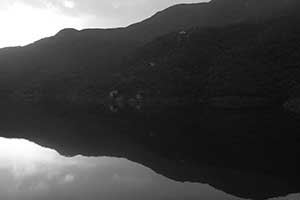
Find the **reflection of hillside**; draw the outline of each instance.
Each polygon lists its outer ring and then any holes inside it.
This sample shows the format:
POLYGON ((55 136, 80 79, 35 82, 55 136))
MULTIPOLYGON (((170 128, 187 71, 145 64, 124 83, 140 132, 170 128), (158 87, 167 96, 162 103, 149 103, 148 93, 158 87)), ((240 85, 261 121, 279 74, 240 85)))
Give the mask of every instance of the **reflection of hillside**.
POLYGON ((63 200, 67 199, 78 200, 96 200, 100 199, 113 200, 137 200, 141 199, 148 200, 164 200, 166 199, 179 200, 183 199, 194 200, 205 197, 206 200, 239 200, 241 199, 217 190, 206 184, 173 181, 158 174, 146 167, 123 158, 103 157, 87 157, 83 156, 67 157, 61 155, 54 150, 42 147, 32 142, 22 139, 9 139, 0 137, 0 198, 7 200, 31 200, 50 199, 63 200))
POLYGON ((292 134, 279 137, 282 130, 286 128, 287 133, 296 133, 300 128, 296 120, 279 111, 241 111, 237 112, 231 111, 209 111, 201 109, 184 110, 169 110, 168 114, 152 116, 138 116, 134 114, 123 116, 109 114, 105 115, 94 112, 87 113, 78 111, 35 109, 12 106, 1 106, 2 114, 0 115, 1 137, 20 137, 29 139, 38 143, 55 149, 65 155, 107 156, 124 157, 149 167, 158 173, 175 180, 207 183, 221 190, 239 197, 259 199, 267 197, 274 197, 300 191, 300 187, 296 180, 299 174, 298 165, 294 156, 298 154, 297 149, 297 137, 292 134), (277 147, 284 144, 284 150, 277 147))

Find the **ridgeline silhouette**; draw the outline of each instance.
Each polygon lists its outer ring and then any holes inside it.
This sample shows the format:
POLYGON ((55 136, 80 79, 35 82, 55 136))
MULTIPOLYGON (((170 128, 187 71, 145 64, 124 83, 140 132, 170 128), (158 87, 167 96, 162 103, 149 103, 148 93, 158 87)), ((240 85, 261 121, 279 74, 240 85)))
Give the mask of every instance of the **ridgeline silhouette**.
POLYGON ((300 29, 299 0, 214 0, 208 3, 182 4, 170 7, 141 22, 124 28, 106 29, 89 29, 80 31, 73 29, 64 29, 52 37, 42 39, 24 47, 0 48, 0 104, 2 108, 1 127, 10 137, 24 137, 43 144, 50 145, 66 155, 84 154, 89 155, 100 154, 126 157, 144 164, 173 179, 185 181, 202 181, 207 182, 225 191, 242 197, 260 199, 277 196, 299 191, 299 165, 297 161, 300 126, 298 116, 285 111, 300 112, 300 29), (226 183, 233 177, 205 177, 187 172, 185 167, 169 171, 169 166, 158 166, 158 157, 170 160, 175 168, 183 163, 191 163, 196 166, 208 165, 226 169, 242 170, 274 177, 276 181, 261 187, 259 192, 255 191, 256 179, 249 179, 250 184, 238 190, 240 183, 246 180, 237 179, 235 183, 226 183), (25 112, 14 103, 25 102, 32 105, 25 112), (156 156, 148 158, 144 151, 136 151, 136 147, 144 148, 156 156), (46 116, 35 111, 41 104, 46 116), (55 116, 53 120, 50 115, 52 111, 55 116))
MULTIPOLYGON (((297 61, 289 60, 291 52, 297 52, 297 28, 298 16, 296 12, 299 4, 296 0, 276 1, 267 0, 259 1, 235 0, 226 1, 222 0, 215 0, 208 3, 188 4, 176 5, 158 13, 152 17, 141 22, 125 28, 107 29, 91 29, 80 31, 69 29, 62 30, 55 36, 46 38, 24 47, 6 48, 0 50, 0 70, 1 96, 28 102, 51 102, 79 104, 104 104, 110 91, 117 89, 120 84, 129 86, 124 93, 139 93, 134 89, 140 86, 131 80, 142 81, 141 91, 148 94, 152 87, 167 97, 170 93, 183 96, 190 100, 190 96, 195 96, 203 98, 207 92, 212 96, 230 96, 237 91, 242 94, 257 96, 269 96, 277 91, 272 90, 278 86, 270 77, 286 79, 274 76, 274 72, 282 75, 280 70, 290 70, 297 61), (150 65, 155 65, 149 75, 144 66, 135 66, 142 61, 149 61, 150 65), (264 44, 268 45, 268 49, 260 50, 264 44), (251 80, 250 76, 257 76, 259 80, 251 80), (263 55, 259 55, 258 51, 263 51, 263 55), (153 56, 152 52, 160 53, 153 56), (270 66, 277 60, 276 65, 270 66), (133 71, 140 71, 131 75, 133 71)), ((287 83, 281 87, 289 87, 287 83)))

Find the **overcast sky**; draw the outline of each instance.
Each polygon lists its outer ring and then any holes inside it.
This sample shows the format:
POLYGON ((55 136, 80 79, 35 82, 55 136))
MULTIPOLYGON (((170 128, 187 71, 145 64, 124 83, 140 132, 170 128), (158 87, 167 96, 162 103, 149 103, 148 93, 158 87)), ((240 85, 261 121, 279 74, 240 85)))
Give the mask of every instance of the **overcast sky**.
POLYGON ((61 29, 68 27, 80 29, 89 28, 102 28, 126 26, 132 23, 140 21, 152 15, 158 11, 166 8, 172 5, 180 3, 196 3, 208 0, 0 0, 0 26, 1 30, 0 35, 0 47, 19 45, 24 45, 44 37, 53 35, 61 29))

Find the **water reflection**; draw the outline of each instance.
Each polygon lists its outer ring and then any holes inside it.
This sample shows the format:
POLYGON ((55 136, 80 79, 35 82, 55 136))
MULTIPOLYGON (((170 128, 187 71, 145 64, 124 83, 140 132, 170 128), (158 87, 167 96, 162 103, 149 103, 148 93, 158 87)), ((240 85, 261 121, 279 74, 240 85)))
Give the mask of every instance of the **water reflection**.
POLYGON ((300 198, 300 194, 293 194, 289 195, 285 197, 280 197, 268 199, 271 200, 299 200, 300 198))
POLYGON ((54 150, 42 147, 27 140, 21 139, 8 139, 0 137, 0 199, 13 200, 57 199, 88 200, 98 199, 113 200, 136 200, 159 199, 163 200, 190 199, 234 200, 239 198, 226 194, 211 187, 205 184, 176 182, 157 174, 148 168, 141 165, 122 158, 100 157, 90 157, 78 156, 69 158, 61 155, 54 150))

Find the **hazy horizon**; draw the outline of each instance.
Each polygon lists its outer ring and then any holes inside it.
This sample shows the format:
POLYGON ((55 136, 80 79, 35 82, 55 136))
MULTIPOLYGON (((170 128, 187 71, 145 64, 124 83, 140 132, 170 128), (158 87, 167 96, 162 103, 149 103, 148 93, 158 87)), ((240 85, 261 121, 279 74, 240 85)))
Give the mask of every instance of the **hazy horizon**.
POLYGON ((174 5, 184 3, 196 3, 208 1, 209 0, 157 0, 153 1, 147 0, 113 0, 115 1, 103 0, 99 1, 95 0, 88 0, 84 1, 74 0, 45 0, 41 1, 37 0, 2 0, 0 3, 0 18, 5 20, 0 20, 0 25, 2 29, 2 33, 0 35, 0 48, 15 46, 24 46, 42 38, 52 36, 61 30, 67 28, 74 28, 80 30, 90 28, 110 28, 125 27, 129 25, 143 20, 162 10, 174 5))

